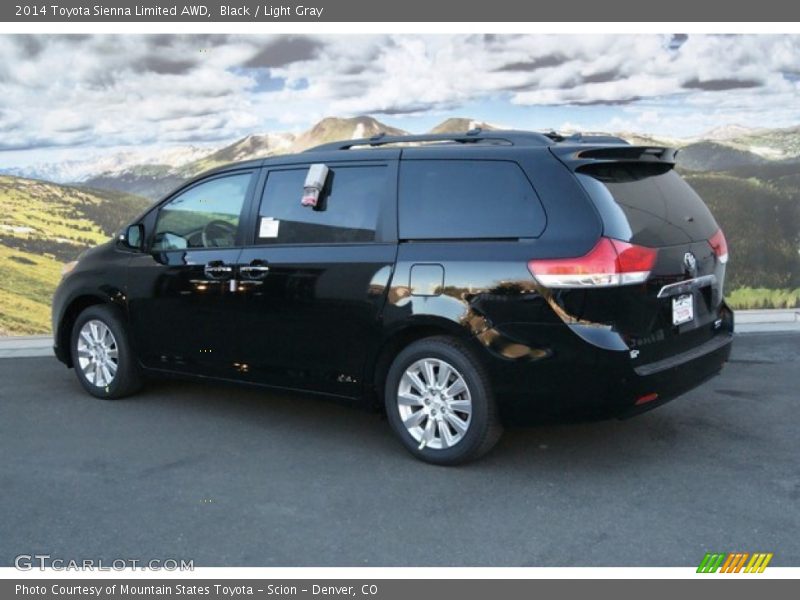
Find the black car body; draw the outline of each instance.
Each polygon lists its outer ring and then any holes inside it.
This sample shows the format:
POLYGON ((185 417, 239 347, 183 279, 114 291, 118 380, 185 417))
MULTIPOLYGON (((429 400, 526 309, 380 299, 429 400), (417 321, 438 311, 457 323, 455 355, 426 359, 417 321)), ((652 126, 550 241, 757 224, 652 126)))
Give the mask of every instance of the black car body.
MULTIPOLYGON (((665 402, 717 374, 730 354, 734 316, 722 298, 728 246, 708 208, 674 170, 675 150, 628 145, 616 138, 473 131, 455 136, 381 137, 330 144, 298 154, 234 164, 198 176, 149 210, 115 240, 86 252, 56 291, 53 308, 56 356, 70 367, 75 363, 74 328, 83 309, 100 304, 114 306, 138 369, 226 379, 353 398, 382 398, 393 361, 410 345, 426 339, 451 339, 488 381, 498 412, 601 417, 630 415, 665 402), (316 208, 301 205, 304 177, 314 164, 326 165, 330 172, 316 208)), ((421 444, 419 457, 436 462, 458 462, 441 458, 421 444)))

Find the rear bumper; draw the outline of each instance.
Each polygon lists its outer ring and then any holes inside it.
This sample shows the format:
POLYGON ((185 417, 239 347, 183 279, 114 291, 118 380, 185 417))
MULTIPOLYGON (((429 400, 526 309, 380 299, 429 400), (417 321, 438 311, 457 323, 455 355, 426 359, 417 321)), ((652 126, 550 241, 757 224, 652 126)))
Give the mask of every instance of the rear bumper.
POLYGON ((537 360, 509 360, 495 355, 489 356, 490 374, 503 414, 511 420, 580 418, 587 419, 620 417, 625 418, 650 410, 693 389, 719 373, 730 356, 733 340, 732 321, 718 330, 705 342, 651 363, 639 365, 628 350, 607 350, 574 334, 567 326, 516 326, 517 335, 527 328, 526 340, 540 339, 549 341, 537 360))
POLYGON ((622 418, 632 417, 657 407, 693 389, 718 374, 730 357, 733 339, 731 334, 721 333, 703 344, 678 355, 633 369, 636 375, 631 388, 634 398, 634 404, 622 409, 618 416, 622 418), (645 398, 650 394, 658 394, 654 399, 637 405, 636 399, 645 398))
POLYGON ((646 378, 666 372, 673 372, 675 369, 693 361, 707 356, 726 346, 730 346, 733 338, 729 335, 717 335, 706 342, 700 345, 683 352, 655 362, 635 367, 634 372, 642 378, 646 378))

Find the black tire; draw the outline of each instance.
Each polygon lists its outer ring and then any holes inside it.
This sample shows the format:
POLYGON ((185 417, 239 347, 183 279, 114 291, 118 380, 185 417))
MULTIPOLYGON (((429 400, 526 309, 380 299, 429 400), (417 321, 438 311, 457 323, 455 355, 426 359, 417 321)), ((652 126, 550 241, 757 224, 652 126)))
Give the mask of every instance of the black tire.
POLYGON ((121 398, 133 394, 141 388, 143 380, 141 370, 132 351, 126 329, 118 309, 109 305, 96 305, 86 308, 76 319, 72 332, 70 346, 74 370, 78 379, 86 391, 95 397, 108 400, 121 398), (117 355, 117 369, 110 382, 100 386, 94 384, 83 371, 79 358, 78 343, 81 330, 90 321, 99 321, 109 329, 116 343, 117 355))
MULTIPOLYGON (((416 341, 402 350, 393 361, 387 375, 384 395, 387 418, 394 432, 411 454, 424 461, 440 465, 455 465, 474 460, 484 455, 496 444, 502 433, 502 426, 499 419, 494 396, 485 368, 469 348, 459 340, 444 336, 437 336, 416 341), (471 401, 471 412, 466 430, 460 440, 450 447, 420 447, 421 439, 416 439, 404 424, 400 413, 401 409, 398 403, 398 392, 401 380, 407 369, 424 359, 433 359, 444 361, 457 370, 466 385, 471 401)), ((456 433, 453 427, 447 430, 456 433)))

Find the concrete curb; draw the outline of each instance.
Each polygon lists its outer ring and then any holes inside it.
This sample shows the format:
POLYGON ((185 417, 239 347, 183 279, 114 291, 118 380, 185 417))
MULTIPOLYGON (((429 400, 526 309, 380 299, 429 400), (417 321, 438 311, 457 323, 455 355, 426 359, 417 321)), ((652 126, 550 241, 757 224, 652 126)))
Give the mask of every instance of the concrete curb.
POLYGON ((53 349, 53 340, 51 336, 47 335, 37 335, 35 336, 18 336, 0 337, 0 358, 15 358, 38 357, 54 356, 53 349))
MULTIPOLYGON (((747 310, 735 311, 736 333, 757 333, 800 332, 800 309, 781 309, 765 310, 747 310)), ((16 336, 0 337, 0 358, 18 358, 54 356, 52 348, 53 344, 52 337, 48 335, 37 335, 33 336, 16 336)))
POLYGON ((799 322, 800 322, 800 308, 796 309, 769 309, 747 310, 741 310, 735 311, 736 322, 759 323, 799 322))
POLYGON ((737 333, 761 333, 784 332, 800 332, 800 309, 761 309, 759 310, 745 310, 735 311, 735 329, 737 333))

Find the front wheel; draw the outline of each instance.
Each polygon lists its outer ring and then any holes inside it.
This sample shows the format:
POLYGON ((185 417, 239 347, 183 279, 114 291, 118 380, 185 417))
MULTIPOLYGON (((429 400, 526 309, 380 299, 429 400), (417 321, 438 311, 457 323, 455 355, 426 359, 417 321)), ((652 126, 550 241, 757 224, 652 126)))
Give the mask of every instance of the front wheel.
POLYGON ((73 328, 71 341, 72 363, 79 381, 90 394, 103 399, 116 399, 132 394, 141 387, 142 377, 139 366, 131 350, 126 330, 116 308, 106 305, 94 305, 84 310, 78 317, 73 328))
POLYGON ((466 346, 456 339, 442 336, 418 340, 407 347, 394 359, 387 376, 385 391, 385 402, 388 419, 395 433, 410 452, 424 461, 444 465, 453 465, 473 460, 485 454, 495 445, 502 431, 488 377, 483 366, 466 346))

